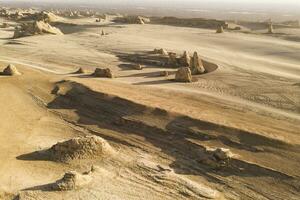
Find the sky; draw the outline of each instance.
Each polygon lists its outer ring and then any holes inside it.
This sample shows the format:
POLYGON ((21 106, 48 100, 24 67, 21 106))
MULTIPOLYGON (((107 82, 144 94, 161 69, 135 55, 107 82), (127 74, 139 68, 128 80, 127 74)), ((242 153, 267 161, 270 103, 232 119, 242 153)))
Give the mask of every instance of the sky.
MULTIPOLYGON (((65 2, 72 2, 95 3, 111 2, 120 3, 148 3, 146 4, 153 3, 157 4, 162 3, 187 3, 191 4, 204 2, 209 3, 207 2, 212 2, 231 3, 229 4, 235 3, 244 4, 242 3, 251 4, 268 4, 272 5, 276 4, 299 5, 300 7, 300 1, 298 0, 108 0, 110 1, 104 0, 63 0, 65 2)), ((3 1, 8 1, 31 2, 35 1, 36 2, 41 2, 45 1, 50 2, 62 2, 62 0, 2 0, 3 1)))

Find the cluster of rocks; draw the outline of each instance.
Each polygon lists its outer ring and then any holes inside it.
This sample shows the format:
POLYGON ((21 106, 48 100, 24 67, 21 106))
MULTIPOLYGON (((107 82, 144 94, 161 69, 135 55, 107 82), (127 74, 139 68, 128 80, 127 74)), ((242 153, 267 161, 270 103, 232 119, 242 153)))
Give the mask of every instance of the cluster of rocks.
POLYGON ((187 51, 184 51, 183 55, 181 56, 177 56, 177 54, 173 52, 169 52, 164 49, 154 49, 153 53, 161 55, 167 58, 166 62, 163 65, 174 68, 179 68, 176 73, 175 78, 176 81, 183 82, 192 82, 192 75, 196 75, 205 73, 206 71, 202 60, 197 52, 194 52, 193 56, 190 56, 187 51))
POLYGON ((93 74, 91 75, 95 77, 110 78, 114 78, 114 76, 111 70, 112 69, 106 68, 104 69, 100 68, 96 68, 93 74))
POLYGON ((12 76, 21 75, 21 74, 14 65, 10 64, 3 70, 4 71, 0 74, 3 75, 8 76, 12 76))
POLYGON ((110 146, 108 142, 102 138, 97 136, 87 136, 83 137, 80 137, 72 139, 62 142, 60 142, 52 146, 48 151, 49 154, 52 160, 62 162, 68 162, 73 160, 82 159, 86 159, 96 157, 105 157, 114 154, 114 149, 110 146))
POLYGON ((202 74, 205 73, 205 69, 202 61, 197 52, 194 52, 193 56, 190 56, 186 50, 181 57, 177 57, 176 53, 170 52, 168 53, 169 57, 168 56, 167 66, 176 68, 179 67, 186 67, 190 68, 192 75, 202 74))
POLYGON ((150 19, 145 17, 139 16, 125 16, 121 17, 118 17, 114 19, 114 22, 120 23, 135 24, 143 24, 150 23, 151 21, 150 19))
POLYGON ((48 34, 59 35, 63 35, 63 33, 57 28, 52 26, 46 22, 42 21, 35 21, 33 22, 25 23, 15 28, 14 36, 12 37, 17 38, 22 37, 35 35, 40 34, 48 34))

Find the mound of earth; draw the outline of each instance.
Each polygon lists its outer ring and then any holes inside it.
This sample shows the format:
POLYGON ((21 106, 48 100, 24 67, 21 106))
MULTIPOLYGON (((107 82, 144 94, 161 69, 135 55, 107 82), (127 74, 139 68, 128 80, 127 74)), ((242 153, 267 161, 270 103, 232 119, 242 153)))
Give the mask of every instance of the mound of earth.
POLYGON ((16 28, 13 37, 16 38, 30 36, 40 34, 48 34, 59 35, 63 35, 59 28, 53 27, 49 24, 43 21, 34 21, 36 22, 23 24, 21 26, 16 28))
POLYGON ((21 75, 21 74, 14 65, 10 64, 3 70, 2 75, 13 76, 17 75, 21 75))
POLYGON ((52 187, 53 190, 66 191, 79 189, 89 184, 92 180, 92 176, 88 174, 82 174, 78 173, 75 171, 71 171, 66 173, 65 173, 62 179, 58 180, 52 187))
POLYGON ((109 68, 104 69, 98 68, 97 67, 92 75, 96 77, 100 77, 113 78, 114 76, 112 72, 109 68))
POLYGON ((114 152, 113 148, 111 147, 107 141, 100 137, 96 136, 86 136, 84 137, 80 137, 72 139, 62 142, 60 142, 51 147, 48 151, 52 160, 63 162, 67 162, 73 160, 80 159, 84 159, 96 157, 105 157, 113 154, 114 152))

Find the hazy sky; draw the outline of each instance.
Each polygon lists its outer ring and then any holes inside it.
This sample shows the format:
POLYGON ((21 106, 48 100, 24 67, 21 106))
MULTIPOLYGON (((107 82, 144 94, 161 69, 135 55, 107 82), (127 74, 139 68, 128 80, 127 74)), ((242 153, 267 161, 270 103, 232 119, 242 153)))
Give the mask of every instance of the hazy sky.
POLYGON ((104 0, 1 0, 4 1, 13 1, 34 2, 32 1, 41 2, 45 1, 50 2, 70 2, 97 3, 106 3, 110 2, 125 3, 156 3, 154 4, 161 3, 167 3, 165 2, 172 3, 188 3, 215 2, 230 3, 234 3, 261 4, 271 4, 269 5, 278 4, 287 4, 300 5, 300 0, 108 0, 110 1, 104 0))

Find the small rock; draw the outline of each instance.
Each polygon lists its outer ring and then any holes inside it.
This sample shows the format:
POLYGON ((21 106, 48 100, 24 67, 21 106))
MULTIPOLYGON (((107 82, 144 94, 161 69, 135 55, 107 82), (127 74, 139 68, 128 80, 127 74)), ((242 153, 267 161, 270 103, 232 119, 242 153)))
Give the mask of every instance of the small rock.
POLYGON ((137 65, 134 65, 134 69, 138 70, 142 70, 143 68, 143 66, 139 64, 135 64, 137 65))
POLYGON ((89 184, 92 180, 92 176, 88 175, 84 175, 80 174, 75 171, 66 172, 62 179, 58 180, 53 186, 54 191, 55 190, 66 191, 72 190, 79 189, 89 184))
POLYGON ((160 71, 160 76, 164 76, 165 77, 169 76, 169 72, 167 71, 160 71))
POLYGON ((104 69, 100 68, 96 68, 93 74, 93 76, 98 77, 114 78, 114 76, 112 72, 109 68, 104 69))
POLYGON ((213 151, 213 155, 217 160, 222 161, 230 159, 232 156, 233 155, 229 149, 221 148, 219 148, 213 151))

